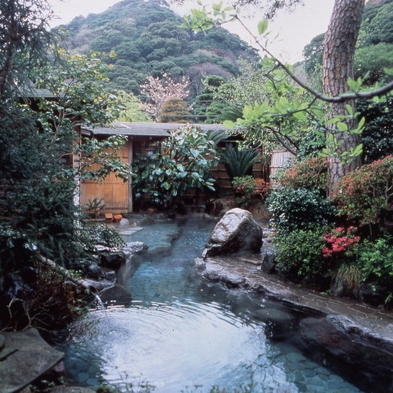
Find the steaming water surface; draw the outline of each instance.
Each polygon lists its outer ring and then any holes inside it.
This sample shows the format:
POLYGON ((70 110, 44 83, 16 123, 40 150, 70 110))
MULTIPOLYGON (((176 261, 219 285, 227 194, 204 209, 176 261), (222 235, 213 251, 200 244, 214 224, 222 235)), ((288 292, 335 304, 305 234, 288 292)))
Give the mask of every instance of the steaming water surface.
MULTIPOLYGON (((75 380, 82 386, 96 387, 102 382, 115 385, 127 393, 132 383, 135 393, 146 382, 155 387, 153 391, 158 393, 195 392, 209 392, 213 385, 232 391, 240 386, 254 385, 252 392, 288 392, 331 393, 360 392, 357 388, 306 358, 289 344, 272 342, 266 337, 264 324, 253 319, 254 310, 247 300, 248 295, 238 291, 226 291, 218 285, 206 283, 191 275, 193 258, 200 255, 211 231, 212 224, 178 227, 174 224, 158 224, 147 227, 131 236, 125 228, 123 231, 126 241, 142 241, 150 245, 150 252, 144 256, 135 272, 125 285, 133 297, 132 305, 125 307, 111 307, 91 313, 96 323, 96 334, 81 339, 69 346, 66 353, 66 365, 75 380), (171 254, 167 255, 169 238, 179 230, 180 237, 172 243, 171 254)), ((262 299, 258 307, 275 313, 280 306, 262 299)))

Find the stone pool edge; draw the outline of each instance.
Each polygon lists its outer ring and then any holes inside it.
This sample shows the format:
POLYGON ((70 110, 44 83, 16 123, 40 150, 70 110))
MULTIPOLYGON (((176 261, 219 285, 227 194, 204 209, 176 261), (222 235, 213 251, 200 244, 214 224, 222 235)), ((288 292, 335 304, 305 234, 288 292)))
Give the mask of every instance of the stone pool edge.
POLYGON ((331 368, 332 364, 338 362, 339 367, 335 371, 343 375, 353 383, 366 391, 378 393, 386 393, 393 392, 393 312, 379 308, 374 307, 349 299, 337 298, 330 295, 325 295, 303 288, 276 275, 263 273, 257 259, 233 256, 207 258, 196 258, 194 262, 197 271, 206 280, 222 284, 229 288, 238 288, 280 302, 298 314, 303 315, 297 325, 298 332, 297 345, 313 359, 331 368))

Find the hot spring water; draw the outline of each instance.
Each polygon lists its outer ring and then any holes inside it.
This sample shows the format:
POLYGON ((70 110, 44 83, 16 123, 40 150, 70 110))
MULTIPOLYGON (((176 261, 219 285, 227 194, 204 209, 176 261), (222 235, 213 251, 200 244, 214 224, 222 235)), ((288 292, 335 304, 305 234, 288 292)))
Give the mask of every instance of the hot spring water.
MULTIPOLYGON (((139 392, 152 391, 160 393, 193 392, 209 392, 214 385, 227 391, 287 393, 304 392, 312 393, 359 392, 356 388, 317 364, 307 359, 292 346, 283 342, 271 342, 267 336, 265 324, 254 319, 255 305, 244 292, 237 290, 226 290, 217 284, 208 283, 191 274, 193 259, 201 254, 213 225, 199 222, 199 225, 177 227, 177 224, 157 224, 146 227, 132 235, 130 229, 121 228, 126 241, 142 241, 148 244, 150 249, 137 264, 137 268, 125 285, 134 300, 130 305, 109 307, 105 310, 98 310, 90 313, 96 329, 85 337, 81 337, 67 348, 65 360, 67 369, 79 385, 93 388, 103 384, 115 386, 125 392, 139 392), (170 237, 178 232, 180 236, 169 249, 170 237)), ((267 312, 285 314, 279 304, 261 299, 258 309, 262 308, 267 312)))

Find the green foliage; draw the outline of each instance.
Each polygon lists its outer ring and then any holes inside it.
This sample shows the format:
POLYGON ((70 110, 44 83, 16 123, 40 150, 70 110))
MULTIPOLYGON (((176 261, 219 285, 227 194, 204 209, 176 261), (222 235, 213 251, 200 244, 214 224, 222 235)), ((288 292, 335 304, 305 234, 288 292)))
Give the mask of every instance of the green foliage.
POLYGON ((45 256, 61 264, 66 264, 75 258, 73 243, 74 224, 76 208, 73 202, 75 185, 71 170, 61 163, 61 159, 68 150, 68 139, 57 140, 57 135, 52 132, 38 133, 36 126, 37 116, 29 110, 18 108, 12 112, 8 111, 6 116, 0 117, 0 127, 3 131, 0 135, 0 141, 3 147, 0 153, 0 181, 2 185, 3 195, 0 207, 0 216, 8 218, 1 223, 8 234, 0 240, 0 248, 4 258, 0 258, 0 263, 11 263, 10 268, 23 263, 26 250, 35 250, 45 256))
POLYGON ((203 80, 203 89, 201 93, 196 96, 193 106, 193 112, 198 122, 209 123, 221 123, 225 120, 229 120, 231 119, 225 116, 225 112, 226 112, 232 108, 229 105, 223 101, 215 100, 214 90, 226 81, 222 76, 209 76, 203 80))
POLYGON ((322 67, 322 63, 323 43, 325 34, 320 34, 313 38, 310 43, 305 46, 303 50, 304 62, 304 70, 306 71, 307 75, 310 79, 321 79, 322 67))
POLYGON ((60 270, 36 260, 32 260, 29 266, 20 266, 18 271, 14 273, 14 279, 19 277, 25 285, 19 288, 16 296, 11 298, 12 288, 8 288, 10 292, 0 293, 0 310, 2 317, 0 321, 0 328, 10 330, 21 330, 32 327, 40 330, 41 334, 48 340, 61 340, 68 325, 83 316, 87 310, 84 305, 88 293, 77 285, 77 278, 71 273, 60 270))
MULTIPOLYGON (((345 106, 345 114, 340 114, 331 118, 327 123, 329 127, 330 124, 330 131, 327 136, 325 146, 319 154, 324 157, 334 158, 342 165, 351 163, 353 161, 363 153, 363 144, 361 143, 355 146, 345 147, 345 141, 351 136, 361 135, 364 129, 365 122, 365 118, 359 118, 358 113, 355 113, 353 107, 347 103, 345 106)), ((347 82, 350 90, 354 92, 359 91, 363 82, 361 78, 356 79, 358 80, 348 80, 347 82)))
POLYGON ((51 126, 60 131, 60 128, 69 132, 82 119, 85 126, 93 126, 109 124, 114 121, 117 114, 118 116, 116 97, 106 91, 104 86, 108 81, 106 76, 107 66, 98 59, 97 54, 83 55, 71 55, 64 50, 53 49, 57 60, 56 64, 52 62, 41 68, 36 78, 36 87, 50 96, 51 99, 41 99, 38 108, 42 114, 42 125, 48 130, 51 126))
POLYGON ((278 187, 274 188, 267 198, 267 205, 272 214, 271 221, 279 233, 286 233, 296 229, 307 229, 311 226, 325 226, 332 221, 335 213, 335 209, 326 198, 327 168, 327 162, 324 158, 318 157, 312 157, 292 164, 282 170, 277 179, 278 187))
POLYGON ((94 199, 89 199, 87 203, 85 204, 84 209, 87 213, 93 215, 93 217, 97 219, 101 210, 105 208, 105 205, 104 198, 92 198, 94 199))
POLYGON ((276 67, 272 59, 264 58, 257 67, 244 61, 241 76, 232 79, 215 89, 215 97, 225 102, 230 106, 236 109, 240 109, 242 113, 235 121, 223 123, 227 126, 234 128, 234 133, 239 133, 239 129, 248 143, 255 145, 263 145, 266 152, 279 148, 285 148, 296 154, 305 131, 311 129, 320 129, 323 122, 323 107, 317 102, 309 102, 309 98, 301 88, 292 81, 285 71, 276 67))
POLYGON ((269 184, 262 179, 256 179, 252 176, 243 176, 241 177, 234 177, 232 182, 232 186, 234 190, 236 198, 236 202, 242 207, 247 207, 253 202, 257 201, 263 203, 269 191, 269 184))
POLYGON ((221 158, 225 165, 227 171, 231 179, 233 179, 236 177, 241 177, 246 175, 252 167, 255 162, 259 152, 255 150, 245 149, 240 150, 236 147, 231 144, 227 144, 225 148, 221 152, 221 158))
POLYGON ((309 229, 310 227, 327 225, 331 220, 335 212, 334 208, 324 196, 318 190, 302 188, 294 189, 287 187, 280 186, 280 187, 273 189, 267 198, 266 202, 271 213, 271 223, 279 233, 289 233, 294 230, 303 229, 309 229))
POLYGON ((320 153, 325 146, 326 142, 325 129, 319 125, 316 124, 313 128, 308 131, 304 132, 299 143, 299 146, 297 156, 296 156, 298 160, 301 160, 312 157, 316 157, 320 155, 320 153))
POLYGON ((393 15, 393 3, 390 1, 385 1, 378 4, 365 7, 365 11, 363 16, 362 31, 359 39, 361 46, 365 46, 374 45, 383 42, 393 44, 393 31, 391 26, 391 22, 393 15))
POLYGON ((102 245, 106 247, 113 248, 120 248, 125 247, 126 243, 116 230, 116 229, 105 224, 101 224, 97 225, 93 225, 85 227, 81 233, 82 238, 91 251, 95 251, 94 247, 97 245, 102 245))
POLYGON ((22 90, 30 87, 30 82, 35 79, 37 68, 41 67, 47 61, 50 56, 48 50, 49 47, 54 40, 52 35, 48 31, 48 24, 51 17, 51 12, 47 2, 44 0, 15 0, 0 2, 0 49, 1 53, 0 60, 0 96, 2 100, 4 97, 21 98, 21 94, 24 96, 30 92, 22 90))
POLYGON ((190 112, 187 108, 185 102, 181 99, 175 98, 171 98, 166 101, 162 107, 161 113, 158 119, 159 122, 166 123, 188 123, 192 120, 192 116, 190 112))
POLYGON ((146 109, 138 98, 131 93, 127 93, 124 89, 116 92, 116 96, 121 106, 120 112, 116 119, 117 121, 124 122, 151 122, 151 117, 147 113, 146 109))
MULTIPOLYGON (((1 328, 8 324, 10 329, 21 329, 28 326, 34 326, 44 330, 63 329, 83 312, 82 303, 85 293, 77 289, 81 286, 67 269, 83 270, 90 255, 87 251, 87 241, 83 237, 84 231, 79 219, 79 209, 74 203, 76 188, 75 174, 84 175, 75 171, 72 160, 80 135, 75 131, 80 125, 82 118, 85 125, 92 126, 106 124, 114 119, 112 109, 116 99, 105 90, 105 66, 94 56, 72 56, 49 45, 47 33, 43 30, 47 23, 43 17, 46 3, 38 1, 12 1, 3 4, 17 6, 10 20, 15 30, 20 23, 18 43, 14 40, 10 41, 16 51, 9 67, 2 68, 1 76, 3 85, 0 91, 0 141, 2 148, 0 152, 0 183, 2 192, 0 198, 0 274, 2 283, 7 283, 3 278, 21 274, 23 283, 27 280, 31 289, 14 295, 4 285, 0 294, 2 307, 1 315, 10 315, 9 321, 1 320, 1 328), (19 96, 20 100, 10 99, 12 88, 30 99, 26 100, 19 96), (29 88, 20 81, 34 81, 36 86, 29 88), (44 50, 48 52, 37 59, 44 50), (17 77, 12 73, 17 69, 17 77)), ((105 164, 108 170, 119 170, 116 165, 111 167, 110 157, 105 155, 105 164)), ((6 55, 8 45, 1 45, 1 53, 6 55)), ((91 146, 90 153, 95 155, 97 151, 91 146)), ((1 9, 0 18, 7 17, 1 9)), ((106 142, 100 148, 110 147, 106 142)))
POLYGON ((339 182, 335 185, 331 198, 332 202, 336 204, 338 209, 338 214, 345 217, 350 220, 354 220, 358 221, 360 225, 369 225, 378 223, 381 217, 382 212, 390 206, 393 202, 393 158, 390 156, 383 159, 377 160, 361 167, 341 178, 339 182))
POLYGON ((372 103, 373 102, 362 101, 358 102, 358 108, 360 115, 365 118, 366 122, 362 136, 362 140, 364 148, 364 163, 369 163, 375 160, 383 158, 389 155, 393 154, 393 120, 392 116, 393 112, 393 95, 388 95, 385 101, 372 103))
MULTIPOLYGON (((256 51, 236 36, 224 29, 217 27, 206 33, 194 33, 190 30, 182 28, 182 18, 178 16, 163 2, 135 0, 127 0, 116 4, 104 12, 96 15, 91 14, 86 18, 73 21, 65 27, 70 30, 67 45, 75 53, 88 53, 90 49, 97 52, 116 53, 116 57, 102 55, 102 60, 112 66, 108 74, 112 91, 121 89, 139 95, 139 85, 150 75, 156 77, 165 72, 172 77, 180 77, 188 74, 189 67, 207 64, 213 64, 235 75, 239 72, 237 62, 232 60, 241 57, 257 59, 256 51)), ((193 86, 200 84, 202 76, 197 76, 191 82, 193 86)))
POLYGON ((377 43, 379 44, 360 48, 356 51, 355 56, 356 74, 364 77, 366 85, 371 85, 376 82, 385 83, 389 82, 393 78, 385 73, 384 69, 393 67, 393 43, 377 43))
POLYGON ((357 265, 353 262, 342 263, 338 268, 336 272, 332 278, 334 286, 334 282, 341 282, 345 289, 345 293, 350 296, 357 292, 360 286, 362 279, 362 273, 357 265))
POLYGON ((191 188, 201 189, 206 188, 214 191, 214 180, 210 176, 210 169, 218 164, 218 155, 215 141, 211 139, 211 135, 194 126, 187 125, 171 132, 170 136, 160 146, 161 150, 149 157, 139 155, 133 163, 133 186, 136 199, 147 198, 152 203, 161 206, 168 207, 172 205, 176 197, 181 195, 191 188))
MULTIPOLYGON (((322 256, 321 251, 325 244, 323 238, 326 228, 322 226, 313 226, 310 222, 309 229, 296 229, 279 235, 274 238, 274 242, 277 251, 276 260, 280 271, 296 280, 306 280, 311 285, 314 280, 331 275, 331 269, 322 256)), ((317 286, 317 281, 313 283, 317 286)))
POLYGON ((391 300, 393 284, 393 247, 392 249, 393 240, 391 236, 384 237, 381 237, 372 242, 366 239, 357 250, 357 264, 362 274, 363 281, 371 285, 375 288, 384 289, 386 298, 386 300, 391 300))

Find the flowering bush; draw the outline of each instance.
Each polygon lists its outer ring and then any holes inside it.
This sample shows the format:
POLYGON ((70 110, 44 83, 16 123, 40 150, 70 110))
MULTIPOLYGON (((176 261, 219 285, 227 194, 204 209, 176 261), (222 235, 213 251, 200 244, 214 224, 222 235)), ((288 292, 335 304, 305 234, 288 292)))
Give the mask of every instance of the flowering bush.
POLYGON ((393 157, 389 156, 383 159, 375 161, 370 164, 364 165, 345 176, 336 184, 330 198, 338 207, 338 214, 346 217, 350 220, 357 220, 360 225, 378 224, 383 211, 391 206, 393 202, 393 157))
POLYGON ((235 177, 232 182, 232 186, 234 190, 236 198, 237 203, 241 206, 245 207, 249 205, 256 200, 263 202, 265 199, 269 191, 269 184, 262 179, 256 179, 252 176, 245 176, 241 177, 235 177))
POLYGON ((353 226, 351 226, 346 229, 342 227, 335 228, 332 232, 325 234, 323 238, 327 245, 322 249, 322 254, 324 258, 338 258, 348 256, 353 256, 355 247, 359 245, 360 237, 354 235, 357 229, 353 226))
POLYGON ((288 168, 278 177, 278 182, 283 186, 295 189, 299 188, 316 189, 325 190, 327 183, 327 169, 328 167, 326 158, 314 157, 303 160, 288 168))

